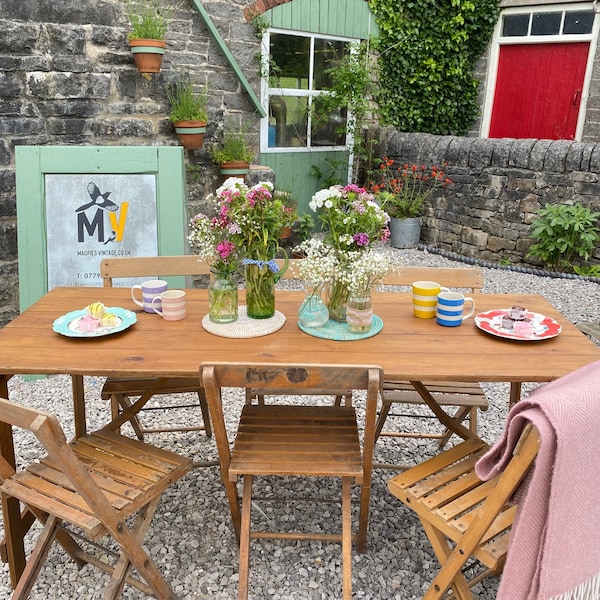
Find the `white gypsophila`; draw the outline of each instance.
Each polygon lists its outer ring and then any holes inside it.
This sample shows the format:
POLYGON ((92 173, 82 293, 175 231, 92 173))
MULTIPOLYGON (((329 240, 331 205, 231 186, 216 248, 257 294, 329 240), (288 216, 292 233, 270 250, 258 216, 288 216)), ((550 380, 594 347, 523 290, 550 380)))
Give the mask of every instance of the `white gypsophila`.
POLYGON ((347 285, 351 295, 362 297, 370 295, 372 288, 381 282, 385 276, 391 272, 394 268, 394 263, 390 254, 376 249, 370 249, 363 252, 355 252, 351 253, 349 265, 347 285))
POLYGON ((333 278, 337 264, 334 248, 315 238, 311 238, 302 242, 298 248, 306 255, 300 262, 297 270, 299 276, 310 286, 317 288, 333 278))

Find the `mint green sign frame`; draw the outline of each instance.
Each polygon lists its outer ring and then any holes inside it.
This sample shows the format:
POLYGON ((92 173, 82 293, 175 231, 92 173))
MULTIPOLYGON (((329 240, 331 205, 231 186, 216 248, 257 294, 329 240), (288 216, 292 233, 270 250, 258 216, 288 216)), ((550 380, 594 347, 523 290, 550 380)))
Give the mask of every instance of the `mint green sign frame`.
MULTIPOLYGON (((158 250, 159 255, 182 255, 186 253, 187 233, 187 210, 183 147, 47 146, 17 146, 16 151, 16 184, 20 306, 21 312, 48 292, 46 237, 45 174, 155 174, 157 198, 158 250)), ((168 278, 171 286, 183 287, 186 280, 182 278, 168 278)))

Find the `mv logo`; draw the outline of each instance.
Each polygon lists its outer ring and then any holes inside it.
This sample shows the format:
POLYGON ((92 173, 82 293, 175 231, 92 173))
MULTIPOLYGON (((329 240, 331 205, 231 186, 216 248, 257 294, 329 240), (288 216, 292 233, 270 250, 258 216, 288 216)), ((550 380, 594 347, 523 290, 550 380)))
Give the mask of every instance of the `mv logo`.
POLYGON ((91 200, 76 209, 78 233, 78 242, 84 242, 86 234, 90 238, 96 235, 98 241, 105 245, 113 241, 121 242, 122 240, 126 222, 129 202, 121 202, 120 211, 118 205, 109 198, 111 192, 102 193, 95 183, 90 182, 86 188, 91 200), (106 236, 106 225, 111 232, 106 236), (108 215, 108 223, 107 223, 104 215, 108 215), (93 213, 90 209, 95 209, 93 213))

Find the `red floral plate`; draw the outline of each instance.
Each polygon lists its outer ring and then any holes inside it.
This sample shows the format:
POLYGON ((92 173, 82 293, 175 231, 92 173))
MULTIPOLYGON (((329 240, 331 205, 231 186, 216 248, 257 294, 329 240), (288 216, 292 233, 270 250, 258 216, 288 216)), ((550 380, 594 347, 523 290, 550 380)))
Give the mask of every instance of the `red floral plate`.
POLYGON ((475 318, 475 323, 478 328, 490 334, 503 338, 524 341, 534 341, 552 338, 558 335, 562 330, 562 326, 553 319, 538 313, 527 311, 526 316, 530 321, 533 328, 533 335, 529 336, 521 336, 514 333, 514 331, 502 327, 502 318, 508 314, 508 309, 495 309, 490 311, 479 313, 475 318))

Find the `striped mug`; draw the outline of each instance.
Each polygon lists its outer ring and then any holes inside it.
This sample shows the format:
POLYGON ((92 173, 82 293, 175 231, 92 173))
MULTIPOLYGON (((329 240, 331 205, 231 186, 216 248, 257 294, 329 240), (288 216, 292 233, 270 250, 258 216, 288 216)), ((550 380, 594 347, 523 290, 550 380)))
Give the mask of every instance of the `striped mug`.
POLYGON ((463 294, 456 292, 442 292, 438 294, 438 299, 436 313, 436 320, 439 325, 450 327, 460 326, 464 320, 474 315, 475 305, 473 298, 464 296, 463 294), (464 314, 465 303, 470 303, 471 307, 468 313, 464 314))
POLYGON ((155 297, 152 302, 152 307, 154 311, 162 316, 166 320, 173 321, 183 319, 186 317, 186 313, 185 292, 181 290, 167 290, 160 295, 160 297, 155 297))
POLYGON ((449 291, 447 287, 442 287, 439 283, 432 281, 417 281, 412 284, 413 312, 414 316, 418 318, 432 318, 436 316, 437 298, 438 294, 442 291, 449 291))

